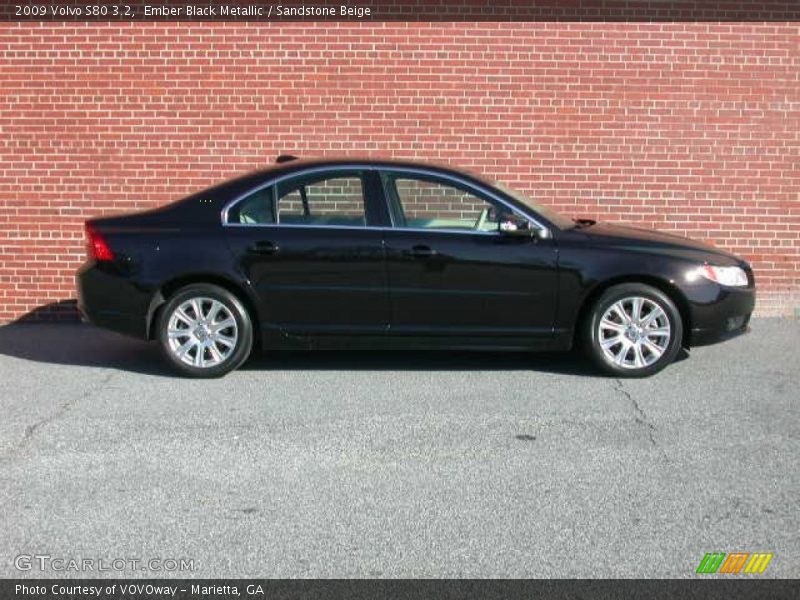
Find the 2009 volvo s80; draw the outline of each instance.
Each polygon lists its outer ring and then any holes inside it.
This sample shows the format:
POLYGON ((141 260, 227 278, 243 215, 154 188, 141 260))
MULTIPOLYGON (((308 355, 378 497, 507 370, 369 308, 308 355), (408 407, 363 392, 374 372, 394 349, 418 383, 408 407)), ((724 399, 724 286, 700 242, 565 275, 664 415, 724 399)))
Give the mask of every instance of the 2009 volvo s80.
POLYGON ((745 260, 699 242, 654 231, 564 217, 478 175, 430 164, 383 160, 298 160, 285 156, 272 167, 216 186, 158 209, 124 216, 87 220, 89 257, 78 273, 79 309, 90 322, 127 334, 159 341, 168 360, 182 373, 199 377, 219 376, 241 365, 256 344, 264 348, 426 348, 521 350, 566 350, 580 343, 601 368, 617 376, 647 376, 669 365, 681 348, 713 342, 746 330, 755 300, 754 274, 745 260))

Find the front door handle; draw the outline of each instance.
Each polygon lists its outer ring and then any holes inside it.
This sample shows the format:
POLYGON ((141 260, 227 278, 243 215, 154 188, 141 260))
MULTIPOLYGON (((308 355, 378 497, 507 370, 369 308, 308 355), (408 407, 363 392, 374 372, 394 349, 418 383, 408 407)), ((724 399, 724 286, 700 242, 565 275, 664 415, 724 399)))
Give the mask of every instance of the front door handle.
POLYGON ((436 256, 437 254, 436 250, 433 249, 428 246, 424 245, 415 245, 410 249, 403 252, 404 255, 414 258, 430 258, 436 256))
POLYGON ((251 253, 265 255, 273 255, 279 252, 280 248, 278 245, 270 241, 260 241, 255 243, 248 247, 248 251, 251 253))

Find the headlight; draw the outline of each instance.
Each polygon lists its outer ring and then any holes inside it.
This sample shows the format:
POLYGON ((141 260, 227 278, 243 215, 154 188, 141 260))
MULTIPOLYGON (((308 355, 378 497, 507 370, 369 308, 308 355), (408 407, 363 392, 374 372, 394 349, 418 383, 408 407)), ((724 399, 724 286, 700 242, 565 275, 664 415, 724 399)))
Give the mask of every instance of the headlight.
POLYGON ((748 286, 748 281, 747 276, 745 272, 742 268, 733 266, 725 267, 708 265, 704 265, 697 270, 698 274, 710 280, 722 285, 729 286, 748 286))

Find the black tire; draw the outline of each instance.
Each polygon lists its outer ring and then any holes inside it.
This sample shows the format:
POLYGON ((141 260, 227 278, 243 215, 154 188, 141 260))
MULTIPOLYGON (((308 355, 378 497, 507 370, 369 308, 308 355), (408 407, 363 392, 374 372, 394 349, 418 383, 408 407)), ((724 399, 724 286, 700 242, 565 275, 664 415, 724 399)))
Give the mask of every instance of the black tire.
POLYGON ((642 283, 626 283, 610 287, 597 299, 583 323, 582 337, 585 349, 593 361, 605 372, 618 377, 632 378, 649 376, 663 369, 674 360, 682 346, 683 324, 679 311, 668 295, 656 288, 642 283), (618 317, 620 305, 626 316, 635 311, 634 301, 639 298, 643 299, 640 318, 627 321, 618 317), (603 330, 600 329, 601 321, 612 306, 618 306, 610 314, 610 319, 605 320, 603 330), (652 313, 657 328, 651 324, 646 327, 640 327, 652 313), (624 332, 610 329, 612 325, 624 326, 624 332), (654 306, 659 307, 663 314, 655 310, 654 306), (603 343, 610 347, 604 351, 603 343), (666 331, 668 321, 668 333, 656 333, 666 331), (661 350, 662 354, 658 355, 657 350, 661 350), (612 358, 609 353, 617 356, 612 358))
MULTIPOLYGON (((199 283, 185 286, 173 294, 162 307, 159 314, 157 335, 164 354, 170 364, 183 375, 198 378, 213 378, 222 376, 237 368, 249 357, 253 342, 252 320, 248 312, 237 297, 226 289, 212 284, 199 283), (201 302, 201 320, 204 324, 201 331, 195 335, 190 327, 178 317, 173 318, 178 308, 193 300, 201 302), (178 354, 180 350, 173 347, 170 343, 169 329, 171 320, 180 329, 186 327, 186 333, 175 339, 174 345, 189 346, 188 354, 184 353, 183 360, 178 354), (211 329, 232 319, 236 323, 218 332, 211 329), (210 311, 217 309, 218 323, 214 323, 214 314, 208 319, 203 318, 204 311, 210 311), (202 358, 199 362, 206 363, 206 357, 211 366, 196 366, 198 353, 202 347, 202 358), (199 343, 198 335, 203 336, 203 341, 199 343), (219 308, 213 301, 218 302, 223 308, 219 308), (189 365, 188 360, 194 363, 189 365)), ((194 311, 183 311, 191 317, 195 317, 194 311)))

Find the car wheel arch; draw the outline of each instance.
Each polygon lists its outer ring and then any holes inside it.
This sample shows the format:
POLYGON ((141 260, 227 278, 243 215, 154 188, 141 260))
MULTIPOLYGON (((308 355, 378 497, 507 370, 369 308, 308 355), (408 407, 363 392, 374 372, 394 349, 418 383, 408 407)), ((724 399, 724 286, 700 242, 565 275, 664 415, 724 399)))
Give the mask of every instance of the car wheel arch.
POLYGON ((591 313, 591 309, 600 296, 609 288, 616 285, 628 283, 636 283, 649 285, 658 289, 669 297, 677 308, 680 314, 684 333, 682 345, 688 349, 691 345, 691 315, 688 301, 681 291, 667 280, 651 275, 632 274, 612 278, 599 282, 587 292, 580 305, 577 318, 574 322, 573 339, 573 345, 577 342, 576 338, 581 330, 583 322, 591 313))
POLYGON ((243 285, 226 276, 209 273, 198 273, 196 274, 184 275, 170 280, 162 284, 154 294, 148 310, 147 331, 147 339, 155 339, 154 335, 155 325, 158 321, 160 310, 174 293, 188 285, 201 283, 217 285, 232 293, 242 304, 248 312, 253 324, 254 344, 260 344, 260 317, 255 300, 251 296, 243 285))

